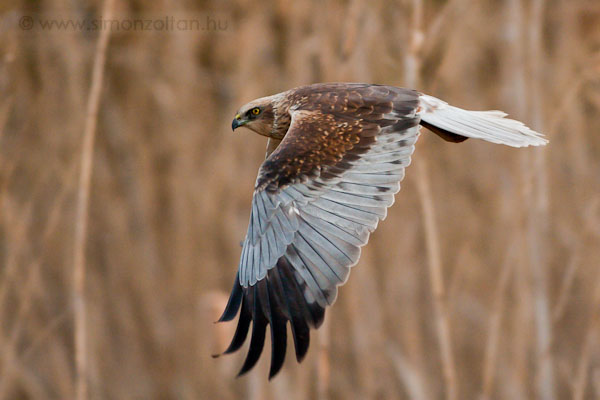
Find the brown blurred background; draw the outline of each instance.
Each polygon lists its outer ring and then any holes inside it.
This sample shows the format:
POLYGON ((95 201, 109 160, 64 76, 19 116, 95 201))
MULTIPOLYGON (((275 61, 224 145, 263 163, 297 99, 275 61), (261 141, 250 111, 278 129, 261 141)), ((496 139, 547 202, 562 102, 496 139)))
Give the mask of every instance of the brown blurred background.
MULTIPOLYGON (((91 399, 436 399, 587 399, 600 398, 600 2, 594 0, 544 0, 306 1, 207 1, 149 2, 116 0, 113 16, 122 24, 110 34, 97 120, 85 256, 86 346, 89 393, 91 399), (235 110, 247 101, 299 85, 324 81, 356 81, 411 86, 464 108, 503 110, 549 136, 550 145, 541 149, 515 149, 473 140, 453 145, 424 130, 396 203, 376 232, 313 341, 307 359, 298 366, 290 350, 282 373, 268 384, 269 341, 258 367, 242 379, 234 379, 245 353, 212 360, 211 354, 224 350, 236 324, 213 324, 224 306, 234 275, 247 225, 253 184, 265 150, 265 138, 230 127, 235 110), (199 29, 127 29, 127 19, 199 20, 199 29), (443 294, 435 287, 437 266, 441 269, 443 294), (434 223, 425 229, 428 214, 434 223)), ((99 19, 103 2, 76 3, 50 0, 37 2, 22 1, 0 5, 0 399, 74 399, 76 380, 72 293, 75 216, 83 132, 99 29, 43 27, 41 21, 99 19), (23 16, 32 16, 31 30, 23 25, 23 16)))

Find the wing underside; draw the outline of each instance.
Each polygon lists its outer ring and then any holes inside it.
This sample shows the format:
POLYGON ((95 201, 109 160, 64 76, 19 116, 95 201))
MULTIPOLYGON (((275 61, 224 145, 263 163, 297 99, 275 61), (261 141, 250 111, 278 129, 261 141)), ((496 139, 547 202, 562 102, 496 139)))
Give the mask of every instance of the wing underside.
MULTIPOLYGON (((267 324, 270 328, 272 352, 270 378, 279 371, 285 358, 288 321, 293 335, 297 361, 301 361, 309 346, 311 328, 318 328, 323 321, 325 308, 335 302, 338 287, 348 279, 350 268, 358 262, 360 250, 394 201, 418 136, 417 96, 415 92, 376 86, 361 94, 362 103, 351 113, 324 113, 323 108, 297 111, 292 114, 292 124, 280 145, 267 159, 261 168, 253 200, 248 232, 243 245, 239 268, 229 302, 220 321, 230 321, 239 313, 238 327, 226 354, 238 350, 247 338, 251 321, 253 326, 248 354, 240 373, 245 373, 254 366, 263 350, 267 324)), ((350 93, 345 99, 338 92, 336 104, 360 104, 350 93)))

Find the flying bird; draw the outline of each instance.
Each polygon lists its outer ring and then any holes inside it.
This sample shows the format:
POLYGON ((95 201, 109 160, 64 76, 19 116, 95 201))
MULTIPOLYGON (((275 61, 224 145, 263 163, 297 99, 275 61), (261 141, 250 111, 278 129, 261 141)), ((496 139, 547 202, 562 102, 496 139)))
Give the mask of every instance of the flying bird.
POLYGON ((322 324, 326 307, 335 302, 339 286, 345 283, 352 267, 359 261, 361 249, 393 203, 418 138, 420 126, 424 126, 447 141, 458 142, 471 138, 517 147, 546 145, 546 139, 520 122, 506 118, 502 111, 469 111, 454 107, 434 97, 409 89, 380 85, 352 83, 324 83, 304 86, 252 101, 238 109, 231 128, 245 127, 268 138, 266 158, 259 170, 252 201, 249 226, 242 248, 239 266, 228 303, 218 322, 230 321, 240 314, 233 340, 223 354, 235 352, 245 342, 252 321, 252 331, 248 353, 239 375, 246 373, 256 364, 263 350, 267 325, 270 329, 272 351, 269 379, 278 373, 285 361, 288 321, 291 328, 297 362, 301 361, 308 351, 311 330, 322 324))

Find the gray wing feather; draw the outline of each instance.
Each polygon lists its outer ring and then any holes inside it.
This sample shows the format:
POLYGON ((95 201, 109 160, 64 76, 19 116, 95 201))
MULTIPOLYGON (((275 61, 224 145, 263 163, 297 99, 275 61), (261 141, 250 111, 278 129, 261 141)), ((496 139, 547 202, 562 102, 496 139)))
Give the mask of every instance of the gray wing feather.
POLYGON ((297 273, 296 279, 305 286, 305 298, 324 307, 333 303, 337 294, 337 287, 348 279, 350 269, 359 259, 361 246, 366 244, 370 234, 387 214, 387 208, 394 203, 394 194, 399 191, 405 168, 409 163, 418 135, 418 127, 414 126, 401 132, 392 132, 383 128, 372 147, 351 164, 349 168, 334 179, 324 180, 319 177, 300 183, 291 184, 274 193, 257 189, 254 194, 248 234, 244 242, 240 264, 240 284, 244 287, 253 286, 259 280, 264 279, 269 269, 274 267, 280 257, 285 256, 297 273))
POLYGON ((368 240, 369 231, 362 226, 346 220, 343 221, 350 222, 344 226, 329 221, 329 216, 326 212, 320 213, 317 217, 312 214, 313 213, 305 211, 302 216, 303 220, 310 224, 315 228, 320 230, 323 235, 332 236, 336 237, 348 243, 359 247, 365 245, 368 240))
POLYGON ((285 255, 294 268, 298 275, 296 278, 299 283, 306 283, 306 290, 304 295, 308 303, 312 303, 316 302, 320 305, 324 307, 327 305, 326 294, 319 285, 312 272, 298 253, 296 246, 292 244, 288 248, 285 255))

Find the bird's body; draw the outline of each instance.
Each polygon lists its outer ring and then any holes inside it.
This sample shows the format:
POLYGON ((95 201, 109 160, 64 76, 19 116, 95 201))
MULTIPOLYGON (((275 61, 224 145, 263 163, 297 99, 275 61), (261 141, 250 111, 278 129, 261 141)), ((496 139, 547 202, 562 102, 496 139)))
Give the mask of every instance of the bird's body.
POLYGON ((298 361, 302 360, 309 346, 309 329, 318 327, 323 321, 325 307, 334 304, 338 287, 347 280, 351 267, 358 262, 360 250, 394 201, 419 134, 421 124, 448 141, 459 142, 472 137, 516 147, 546 144, 544 137, 517 121, 502 118, 506 115, 498 111, 473 112, 453 107, 436 98, 408 89, 379 85, 344 83, 329 83, 304 86, 250 102, 240 109, 231 125, 233 129, 243 126, 269 138, 270 144, 256 182, 248 231, 243 247, 238 272, 228 304, 220 321, 232 320, 241 309, 237 329, 231 344, 225 353, 236 351, 246 339, 251 321, 253 325, 249 352, 240 374, 252 368, 262 352, 267 325, 270 325, 272 352, 270 378, 278 372, 284 361, 287 339, 287 322, 290 322, 298 361))

